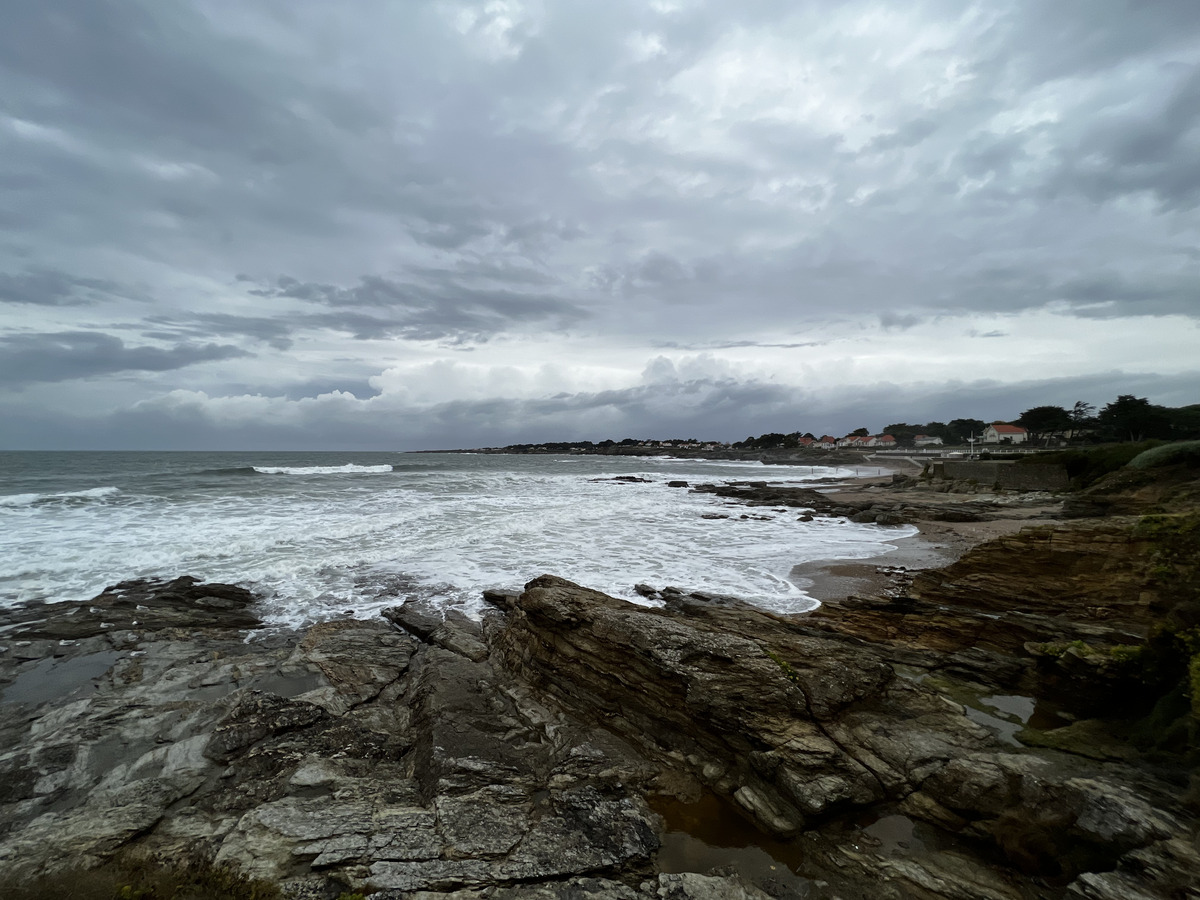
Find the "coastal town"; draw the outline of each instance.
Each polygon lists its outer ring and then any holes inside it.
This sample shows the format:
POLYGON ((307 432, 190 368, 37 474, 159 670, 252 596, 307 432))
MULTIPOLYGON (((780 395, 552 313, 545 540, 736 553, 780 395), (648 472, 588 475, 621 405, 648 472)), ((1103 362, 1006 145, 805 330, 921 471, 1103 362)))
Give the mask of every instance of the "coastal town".
POLYGON ((983 455, 1043 452, 1116 441, 1200 439, 1200 404, 1176 408, 1159 406, 1132 395, 1122 395, 1099 409, 1081 400, 1070 409, 1049 404, 1029 408, 1011 421, 985 421, 968 417, 921 424, 893 423, 874 434, 864 426, 842 436, 798 430, 789 433, 771 432, 733 442, 687 438, 637 438, 535 442, 473 449, 465 452, 519 454, 676 455, 748 458, 758 452, 806 451, 826 453, 838 451, 866 451, 874 453, 953 458, 983 455))

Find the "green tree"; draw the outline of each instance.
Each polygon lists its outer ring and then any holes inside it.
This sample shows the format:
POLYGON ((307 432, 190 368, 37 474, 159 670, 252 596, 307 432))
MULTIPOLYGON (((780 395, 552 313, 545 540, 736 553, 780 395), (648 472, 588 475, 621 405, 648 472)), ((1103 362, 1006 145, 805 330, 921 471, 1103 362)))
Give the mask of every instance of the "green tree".
POLYGON ((1072 426, 1071 414, 1063 408, 1058 406, 1045 405, 1031 408, 1021 413, 1015 423, 1031 432, 1031 439, 1035 440, 1039 437, 1070 430, 1072 426))
POLYGON ((1187 440, 1200 438, 1200 403, 1178 408, 1167 408, 1166 414, 1172 425, 1172 436, 1177 439, 1183 439, 1187 440))
POLYGON ((1155 438, 1170 438, 1172 434, 1171 420, 1167 409, 1150 403, 1147 398, 1138 398, 1133 395, 1120 395, 1116 400, 1106 405, 1097 416, 1097 423, 1102 435, 1108 439, 1120 441, 1140 441, 1155 438))
POLYGON ((1075 403, 1070 413, 1072 428, 1076 430, 1087 427, 1094 422, 1095 406, 1084 401, 1080 400, 1075 403))
POLYGON ((945 443, 952 443, 955 439, 952 431, 946 423, 938 422, 927 422, 923 427, 923 434, 933 437, 940 437, 945 443))
POLYGON ((913 445, 915 436, 918 434, 926 433, 923 425, 910 425, 906 423, 895 423, 885 427, 882 433, 892 435, 896 440, 898 445, 908 447, 913 445))
POLYGON ((953 443, 963 444, 967 443, 969 437, 973 434, 976 438, 980 438, 987 423, 981 420, 973 419, 953 419, 947 424, 951 434, 951 439, 953 443))
POLYGON ((862 427, 850 432, 850 436, 864 436, 862 437, 870 436, 870 432, 864 427, 862 427))

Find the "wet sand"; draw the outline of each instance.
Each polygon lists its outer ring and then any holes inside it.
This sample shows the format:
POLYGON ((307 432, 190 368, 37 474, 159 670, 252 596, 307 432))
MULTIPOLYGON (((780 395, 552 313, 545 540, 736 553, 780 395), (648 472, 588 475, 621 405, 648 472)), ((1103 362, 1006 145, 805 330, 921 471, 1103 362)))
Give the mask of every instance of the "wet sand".
MULTIPOLYGON (((851 595, 880 596, 888 593, 915 571, 949 565, 970 549, 989 540, 1019 531, 1025 527, 1052 524, 1061 508, 1061 502, 1049 501, 1032 505, 1019 505, 997 512, 995 518, 978 522, 917 522, 918 534, 893 540, 896 550, 859 560, 832 559, 807 562, 793 567, 791 577, 807 594, 820 601, 839 600, 851 595)), ((869 498, 881 501, 935 503, 943 497, 948 503, 959 503, 973 499, 992 499, 992 495, 968 495, 894 489, 890 479, 876 476, 844 480, 838 485, 822 492, 854 499, 869 498)), ((1010 494, 997 499, 1012 501, 1020 495, 1010 494)))

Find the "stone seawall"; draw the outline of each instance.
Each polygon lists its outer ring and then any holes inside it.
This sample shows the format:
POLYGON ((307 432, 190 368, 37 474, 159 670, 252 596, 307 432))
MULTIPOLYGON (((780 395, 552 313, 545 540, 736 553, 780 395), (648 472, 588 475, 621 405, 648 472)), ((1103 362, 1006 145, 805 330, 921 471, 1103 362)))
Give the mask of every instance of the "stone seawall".
POLYGON ((973 480, 986 485, 997 485, 1003 489, 1030 491, 1054 491, 1066 489, 1069 485, 1069 478, 1064 467, 1053 465, 1020 465, 1006 461, 936 460, 931 462, 932 477, 959 480, 973 480))

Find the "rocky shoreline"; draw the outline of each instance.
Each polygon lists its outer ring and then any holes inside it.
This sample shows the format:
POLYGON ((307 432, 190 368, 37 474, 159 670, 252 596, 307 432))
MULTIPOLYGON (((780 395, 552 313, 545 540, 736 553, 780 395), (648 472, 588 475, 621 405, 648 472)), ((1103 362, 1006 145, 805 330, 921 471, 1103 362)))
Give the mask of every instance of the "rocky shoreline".
POLYGON ((969 497, 912 483, 866 484, 838 493, 783 494, 769 484, 714 487, 731 501, 831 515, 894 516, 924 528, 994 527, 998 534, 963 553, 970 535, 940 534, 943 567, 887 574, 874 587, 794 618, 775 615, 731 598, 645 585, 656 606, 630 604, 547 574, 516 592, 490 592, 481 622, 407 601, 375 621, 341 620, 292 633, 261 629, 253 595, 237 587, 181 580, 117 584, 90 602, 5 612, 0 627, 0 870, 11 884, 60 867, 97 864, 129 848, 168 859, 192 851, 280 884, 292 896, 335 898, 343 891, 369 892, 381 900, 455 898, 881 898, 1185 898, 1200 884, 1195 755, 1173 688, 1130 676, 1129 660, 1158 658, 1166 623, 1186 628, 1196 581, 1194 472, 1094 490, 1107 516, 1059 522, 1047 497, 969 497), (1136 733, 1152 708, 1162 720, 1150 737, 1136 733))

